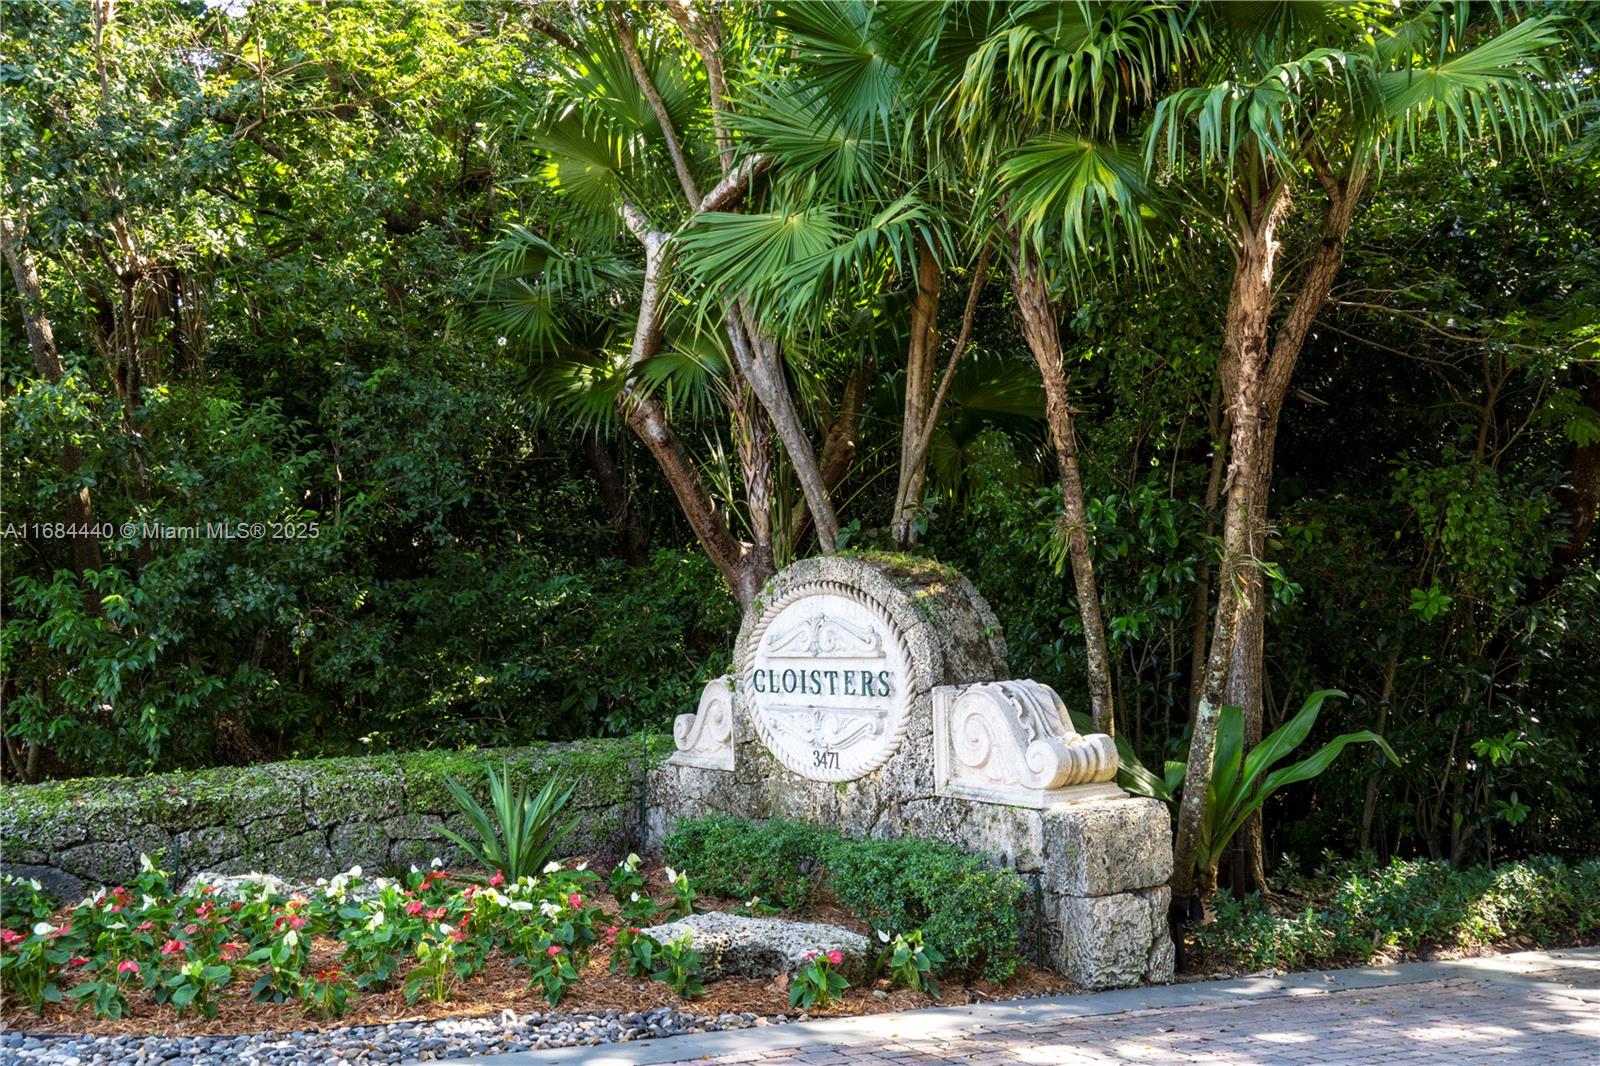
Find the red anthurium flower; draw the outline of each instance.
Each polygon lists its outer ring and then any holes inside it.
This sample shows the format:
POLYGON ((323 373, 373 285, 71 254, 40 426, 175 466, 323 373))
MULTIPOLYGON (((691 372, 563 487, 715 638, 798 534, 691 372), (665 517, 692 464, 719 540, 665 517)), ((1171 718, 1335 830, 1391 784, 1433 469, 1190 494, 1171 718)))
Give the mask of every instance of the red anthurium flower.
POLYGON ((834 950, 827 953, 827 958, 830 963, 835 966, 841 965, 843 960, 842 952, 838 950, 834 950))
POLYGON ((231 941, 221 945, 220 950, 221 957, 226 961, 231 961, 243 955, 247 950, 247 945, 241 942, 231 941))
POLYGON ((501 887, 505 882, 503 871, 496 870, 487 883, 492 887, 501 887))
POLYGON ((137 926, 135 929, 136 932, 149 932, 153 927, 153 923, 150 921, 145 921, 137 926))
POLYGON ((411 901, 406 904, 405 910, 408 916, 416 916, 422 913, 424 909, 424 904, 420 901, 411 901))
POLYGON ((547 955, 552 958, 553 958, 562 954, 563 950, 562 946, 553 944, 547 948, 547 955))
POLYGON ((169 956, 183 952, 187 948, 185 944, 174 938, 166 941, 160 949, 160 953, 164 956, 169 956))
POLYGON ((424 918, 428 921, 438 921, 444 918, 446 914, 446 908, 442 906, 424 912, 424 918))
POLYGON ((465 941, 468 935, 466 930, 461 928, 457 928, 450 933, 450 938, 457 943, 461 943, 465 941))
POLYGON ((21 934, 9 929, 0 929, 0 943, 9 946, 22 940, 25 939, 21 934))
POLYGON ((86 965, 92 960, 88 957, 80 956, 75 956, 71 958, 70 963, 72 966, 79 967, 86 965))
POLYGON ((628 931, 633 935, 638 935, 641 931, 639 927, 630 927, 628 931))
POLYGON ((118 974, 125 974, 129 973, 137 975, 139 972, 139 964, 132 960, 124 960, 118 964, 117 969, 118 974))
POLYGON ((568 898, 568 905, 574 909, 581 909, 583 905, 583 900, 581 895, 577 893, 571 893, 568 898))

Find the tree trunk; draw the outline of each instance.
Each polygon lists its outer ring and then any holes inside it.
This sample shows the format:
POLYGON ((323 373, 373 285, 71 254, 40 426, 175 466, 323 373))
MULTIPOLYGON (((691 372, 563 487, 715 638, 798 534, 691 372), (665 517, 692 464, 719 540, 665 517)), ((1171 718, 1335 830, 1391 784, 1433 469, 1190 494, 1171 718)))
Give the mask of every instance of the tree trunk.
POLYGON ((1261 404, 1273 270, 1278 249, 1274 232, 1284 204, 1280 195, 1262 206, 1241 236, 1226 314, 1220 368, 1226 409, 1231 428, 1228 455, 1222 558, 1218 573, 1218 594, 1200 699, 1195 712, 1174 848, 1175 862, 1172 886, 1175 896, 1208 896, 1215 886, 1216 869, 1198 854, 1200 829, 1210 782, 1218 711, 1225 697, 1226 685, 1243 614, 1249 603, 1248 581, 1255 575, 1251 557, 1251 525, 1249 487, 1255 482, 1260 454, 1262 417, 1261 404))
MULTIPOLYGON (((40 280, 33 257, 19 242, 20 235, 13 230, 10 220, 0 214, 0 246, 18 290, 27 334, 39 377, 53 385, 59 384, 65 375, 55 346, 52 324, 45 313, 40 280)), ((82 483, 75 490, 69 486, 65 501, 65 521, 74 531, 71 539, 74 570, 81 579, 85 571, 97 570, 103 565, 99 542, 87 529, 93 522, 92 498, 88 486, 82 483)), ((64 445, 58 461, 65 478, 70 482, 76 477, 83 461, 82 451, 76 444, 64 445)), ((98 602, 91 590, 85 592, 85 602, 93 613, 98 613, 98 602)))
MULTIPOLYGON (((1202 697, 1206 662, 1206 638, 1210 620, 1209 589, 1212 569, 1209 553, 1205 553, 1197 565, 1192 616, 1189 716, 1192 721, 1202 697)), ((1226 442, 1231 428, 1225 416, 1220 421, 1212 419, 1214 450, 1204 500, 1206 516, 1206 533, 1208 541, 1215 533, 1215 514, 1219 499, 1227 458, 1226 442)))
POLYGON ((916 295, 913 301, 904 388, 904 414, 902 426, 900 461, 891 530, 896 546, 904 551, 915 541, 915 516, 922 500, 926 466, 919 444, 931 412, 935 360, 938 343, 937 328, 938 308, 942 276, 931 248, 925 240, 919 242, 919 258, 916 295))
MULTIPOLYGON (((1371 849, 1371 832, 1375 818, 1384 759, 1382 752, 1374 751, 1370 757, 1372 768, 1367 778, 1360 827, 1359 850, 1365 852, 1371 849)), ((1372 731, 1380 736, 1384 735, 1387 713, 1392 697, 1395 678, 1399 660, 1398 648, 1392 655, 1385 669, 1381 688, 1377 715, 1372 731)))
MULTIPOLYGON (((868 380, 867 366, 863 362, 852 371, 838 409, 834 414, 824 439, 820 463, 825 485, 831 495, 843 482, 853 465, 856 450, 860 416, 864 403, 868 380)), ((811 528, 811 516, 803 495, 794 507, 790 523, 789 544, 800 545, 811 528)))
POLYGON ((1034 265, 1017 262, 1013 272, 1013 287, 1026 340, 1040 370, 1046 397, 1046 416, 1060 471, 1068 551, 1085 639, 1088 687, 1096 732, 1115 735, 1114 711, 1108 653, 1087 532, 1087 507, 1078 461, 1069 384, 1065 372, 1055 309, 1034 265))
POLYGON ((806 499, 817 531, 820 549, 825 555, 837 551, 838 527, 836 513, 816 456, 785 376, 776 341, 757 330, 742 308, 730 307, 728 313, 728 334, 739 373, 751 384, 789 458, 806 499))
POLYGON ((664 409, 656 397, 634 387, 637 368, 654 355, 660 345, 665 262, 666 233, 650 229, 641 212, 625 203, 624 214, 629 226, 645 247, 646 263, 637 318, 629 358, 629 378, 617 400, 619 413, 652 454, 700 545, 724 577, 743 607, 751 604, 770 573, 764 572, 761 561, 747 558, 746 547, 733 535, 706 487, 693 460, 672 429, 664 409))
POLYGON ((618 538, 618 554, 630 567, 643 567, 649 563, 648 540, 636 510, 631 505, 625 479, 606 443, 597 431, 590 429, 582 432, 580 438, 582 447, 594 473, 608 521, 618 538))
POLYGON ((1360 163, 1341 179, 1314 150, 1307 159, 1329 199, 1319 242, 1303 274, 1293 302, 1268 349, 1268 327, 1278 246, 1275 232, 1287 205, 1286 189, 1279 185, 1244 211, 1225 323, 1220 369, 1228 413, 1232 421, 1223 548, 1217 608, 1202 695, 1195 717, 1175 845, 1174 895, 1207 894, 1215 887, 1215 868, 1197 869, 1199 834, 1211 776, 1217 712, 1229 695, 1229 678, 1236 665, 1248 675, 1235 692, 1252 702, 1243 705, 1247 735, 1261 736, 1261 639, 1265 604, 1261 568, 1271 476, 1279 416, 1304 341, 1327 298, 1342 262, 1345 242, 1366 176, 1360 163))

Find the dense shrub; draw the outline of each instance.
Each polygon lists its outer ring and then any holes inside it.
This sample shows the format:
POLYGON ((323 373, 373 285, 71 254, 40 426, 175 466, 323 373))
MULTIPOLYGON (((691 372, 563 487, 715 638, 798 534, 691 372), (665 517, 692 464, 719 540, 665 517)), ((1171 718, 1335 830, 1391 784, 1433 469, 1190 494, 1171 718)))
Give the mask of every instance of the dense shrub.
POLYGON ((692 871, 700 892, 744 901, 755 897, 785 910, 802 906, 812 898, 822 863, 825 830, 806 823, 777 819, 758 824, 723 814, 681 821, 665 845, 666 858, 676 866, 692 871))
POLYGON ((1281 886, 1282 899, 1309 901, 1293 911, 1253 895, 1241 902, 1221 894, 1212 900, 1216 921, 1198 928, 1197 947, 1210 963, 1252 970, 1273 967, 1288 969, 1363 962, 1378 952, 1414 953, 1429 948, 1470 948, 1522 937, 1547 945, 1591 936, 1600 931, 1600 859, 1569 866, 1555 858, 1540 858, 1498 866, 1455 869, 1440 861, 1393 861, 1381 867, 1370 859, 1343 862, 1303 877, 1288 877, 1281 886))
POLYGON ((757 823, 721 814, 682 821, 664 845, 668 862, 693 872, 703 892, 740 899, 756 896, 785 909, 804 906, 824 884, 847 909, 876 928, 903 933, 921 928, 928 943, 946 957, 945 971, 1003 980, 1013 974, 1018 963, 1024 881, 1013 869, 988 869, 981 858, 951 845, 913 838, 850 840, 822 827, 780 819, 757 823))
POLYGON ((1025 882, 1013 869, 986 869, 981 858, 953 846, 912 838, 889 840, 834 840, 826 855, 830 886, 841 903, 876 927, 898 933, 920 928, 928 942, 964 971, 980 972, 991 980, 1004 980, 1016 970, 1025 882))

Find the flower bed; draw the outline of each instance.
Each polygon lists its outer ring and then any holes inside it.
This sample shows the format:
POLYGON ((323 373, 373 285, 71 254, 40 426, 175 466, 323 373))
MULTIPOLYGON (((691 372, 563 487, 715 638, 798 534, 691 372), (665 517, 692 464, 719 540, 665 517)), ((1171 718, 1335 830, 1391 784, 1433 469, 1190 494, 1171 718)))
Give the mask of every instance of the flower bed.
MULTIPOLYGON (((453 874, 443 869, 415 870, 401 881, 364 880, 358 868, 299 892, 256 881, 222 890, 200 884, 180 893, 169 875, 148 860, 130 885, 96 893, 73 908, 53 912, 47 898, 25 883, 10 882, 3 895, 0 971, 6 1027, 34 1032, 212 1034, 314 1029, 509 1011, 639 1012, 673 1006, 710 1018, 900 1009, 926 1002, 926 979, 938 958, 915 936, 885 936, 881 975, 853 989, 820 957, 791 983, 785 976, 700 981, 698 958, 687 943, 659 944, 638 930, 692 909, 742 909, 770 915, 774 908, 699 899, 689 877, 669 870, 649 871, 632 856, 603 877, 585 865, 549 864, 542 874, 508 883, 504 878, 453 874)), ((1060 978, 1025 969, 1003 988, 985 983, 946 985, 948 1001, 1065 991, 1060 978)), ((822 898, 810 915, 870 931, 822 898)))

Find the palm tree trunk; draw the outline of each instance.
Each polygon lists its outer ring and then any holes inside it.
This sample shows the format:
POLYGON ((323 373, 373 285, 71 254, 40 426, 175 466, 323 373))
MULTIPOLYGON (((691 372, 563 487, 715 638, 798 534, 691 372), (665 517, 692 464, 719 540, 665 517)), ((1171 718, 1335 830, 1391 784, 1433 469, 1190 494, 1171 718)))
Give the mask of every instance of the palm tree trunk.
POLYGON ((942 275, 930 246, 924 240, 919 242, 919 260, 916 295, 913 301, 904 388, 904 415, 902 425, 900 462, 891 530, 896 546, 903 550, 910 547, 915 538, 914 516, 922 499, 926 465, 918 446, 931 413, 934 367, 938 341, 937 322, 942 275))
POLYGON ((1085 639, 1088 688, 1096 731, 1114 735, 1114 706, 1107 647, 1087 531, 1087 508, 1078 460, 1069 384, 1065 373, 1056 314, 1044 284, 1033 265, 1019 262, 1013 270, 1013 285, 1025 337, 1040 369, 1046 398, 1046 416, 1060 471, 1068 551, 1085 639))
MULTIPOLYGON (((843 482, 853 465, 857 444, 858 429, 868 382, 868 367, 862 362, 852 371, 838 408, 834 413, 825 436, 820 459, 821 472, 830 496, 843 482)), ((803 495, 793 509, 787 543, 794 545, 802 543, 812 527, 810 512, 803 495)))
POLYGON ((1211 775, 1217 712, 1229 696, 1229 678, 1236 666, 1248 675, 1237 692, 1253 702, 1243 705, 1247 736, 1261 736, 1260 684, 1265 600, 1261 582, 1268 502, 1279 417, 1300 351, 1342 265, 1344 246, 1365 179, 1365 168, 1359 163, 1344 178, 1334 174, 1319 154, 1312 152, 1308 159, 1328 198, 1321 238, 1303 273, 1293 302, 1269 347, 1268 330, 1278 249, 1276 230, 1288 202, 1282 185, 1250 205, 1244 215, 1226 317, 1220 368, 1228 414, 1232 421, 1222 564, 1219 572, 1218 601, 1201 700, 1196 712, 1175 840, 1174 895, 1208 894, 1215 886, 1215 868, 1196 869, 1200 827, 1211 775), (1258 683, 1248 684, 1251 671, 1258 683))
POLYGON ((838 522, 829 490, 785 376, 776 341, 757 330, 742 308, 729 308, 728 333, 738 370, 750 383, 766 411, 790 461, 805 497, 815 525, 821 551, 828 555, 837 550, 838 522))

